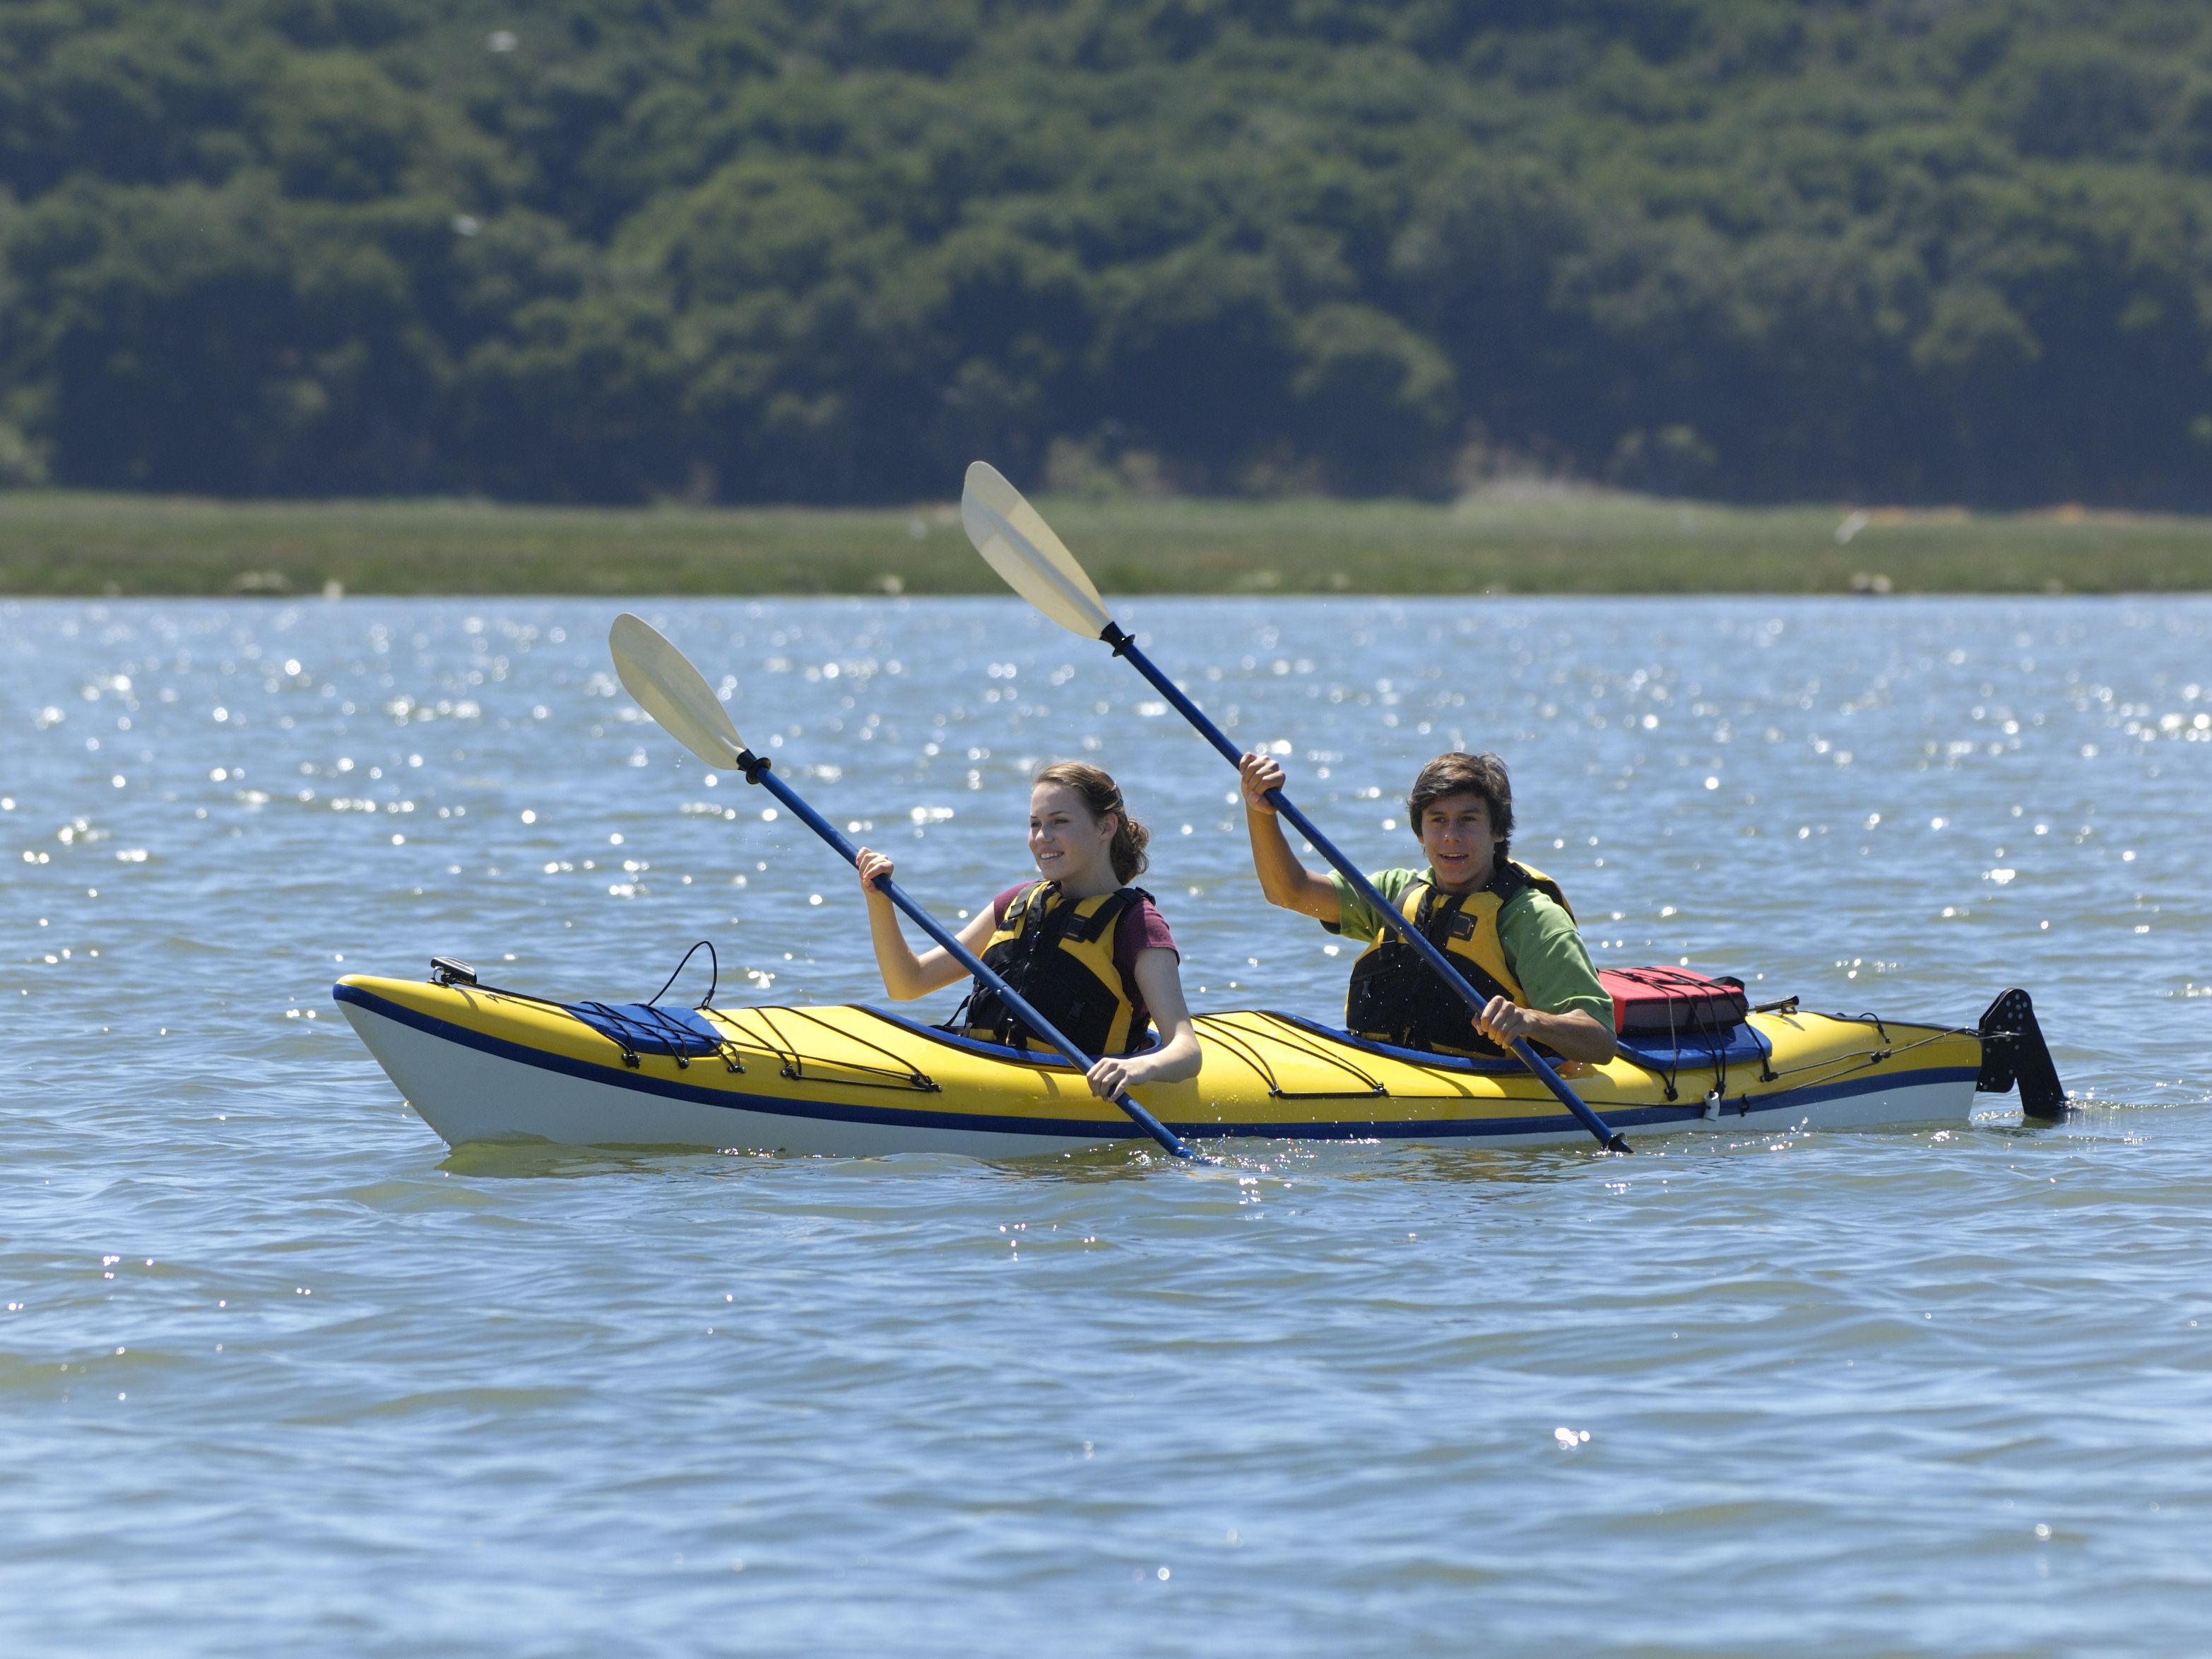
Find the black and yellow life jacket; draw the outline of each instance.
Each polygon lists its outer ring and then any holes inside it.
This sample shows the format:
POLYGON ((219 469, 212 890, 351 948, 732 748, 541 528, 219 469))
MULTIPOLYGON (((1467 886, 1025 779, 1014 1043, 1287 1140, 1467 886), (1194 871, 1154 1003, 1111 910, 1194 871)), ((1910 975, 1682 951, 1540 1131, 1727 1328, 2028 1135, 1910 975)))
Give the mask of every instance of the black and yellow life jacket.
MULTIPOLYGON (((1497 1055, 1504 1052, 1475 1029, 1467 1006, 1397 933, 1385 930, 1353 964, 1348 992, 1345 1024, 1353 1034, 1403 1047, 1455 1055, 1497 1055)), ((1573 915, 1557 882, 1534 870, 1501 858, 1487 886, 1466 895, 1443 895, 1425 879, 1411 885, 1400 902, 1401 913, 1444 954, 1454 968, 1485 1000, 1501 994, 1524 1006, 1528 1000, 1506 958, 1497 921, 1506 903, 1532 885, 1573 915)))
MULTIPOLYGON (((1151 897, 1141 888, 1124 887, 1105 895, 1070 902, 1061 896, 1056 884, 1040 880, 1025 888, 1009 904, 981 958, 1087 1055, 1125 1054, 1144 1046, 1151 1018, 1139 1016, 1139 999, 1133 987, 1126 984, 1114 961, 1116 924, 1130 907, 1151 897)), ((978 981, 952 1024, 971 1038, 1043 1050, 1051 1046, 1025 1027, 997 990, 978 981)))

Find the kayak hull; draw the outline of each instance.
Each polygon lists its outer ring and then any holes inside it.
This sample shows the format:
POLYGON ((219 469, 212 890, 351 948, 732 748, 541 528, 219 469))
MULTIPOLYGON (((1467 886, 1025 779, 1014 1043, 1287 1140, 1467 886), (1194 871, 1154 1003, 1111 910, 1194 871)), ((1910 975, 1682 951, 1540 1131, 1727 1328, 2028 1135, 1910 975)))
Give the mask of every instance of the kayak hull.
POLYGON ((544 1063, 549 1056, 526 1057, 474 1045, 353 1001, 341 1004, 356 1030, 418 1115, 448 1144, 540 1142, 582 1146, 690 1147, 771 1151, 808 1155, 877 1155, 929 1150, 1000 1158, 1101 1145, 1101 1137, 1085 1128, 1060 1137, 1026 1129, 1009 1132, 956 1121, 933 1121, 913 1109, 871 1114, 866 1109, 779 1095, 765 1100, 734 1091, 713 1091, 717 1098, 701 1099, 679 1081, 639 1072, 595 1076, 544 1063))
MULTIPOLYGON (((691 1147, 863 1157, 929 1151, 991 1158, 1060 1153, 1144 1139, 1140 1132, 1063 1064, 963 1040, 880 1011, 854 1007, 701 1010, 723 1042, 719 1052, 690 1057, 632 1052, 559 1006, 482 988, 355 976, 339 981, 333 994, 355 1030, 414 1109, 448 1144, 533 1142, 584 1146, 691 1147)), ((1200 1017, 1205 1067, 1195 1081, 1140 1090, 1142 1102, 1184 1139, 1247 1138, 1589 1146, 1587 1133, 1528 1073, 1511 1062, 1453 1061, 1382 1048, 1282 1014, 1244 1012, 1200 1017)), ((1576 1071, 1574 1086, 1610 1124, 1633 1135, 1962 1126, 1969 1120, 1982 1054, 1976 1032, 1843 1017, 1793 1013, 1753 1017, 1770 1059, 1720 1067, 1684 1065, 1669 1078, 1623 1060, 1576 1071)))

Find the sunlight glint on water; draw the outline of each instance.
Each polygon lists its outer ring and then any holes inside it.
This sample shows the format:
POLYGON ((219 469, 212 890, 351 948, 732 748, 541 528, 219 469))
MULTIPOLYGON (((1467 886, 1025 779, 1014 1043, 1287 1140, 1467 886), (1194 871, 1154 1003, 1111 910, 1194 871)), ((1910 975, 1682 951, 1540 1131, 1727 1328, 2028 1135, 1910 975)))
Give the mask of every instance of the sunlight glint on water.
MULTIPOLYGON (((1121 615, 1241 740, 1277 745, 1305 806, 1374 865, 1410 852, 1399 794, 1418 761, 1453 744, 1498 749, 1515 769, 1520 855, 1565 884, 1601 963, 1687 962, 1820 1006, 1969 1022, 2008 983, 2034 990, 2065 1079, 2094 1105, 2061 1129, 2025 1129, 2001 1099, 1966 1132, 1650 1145, 1634 1162, 1477 1148, 1260 1147, 1194 1174, 1121 1152, 1023 1166, 445 1149, 401 1103, 327 1000, 339 972, 420 973, 434 951, 548 994, 645 997, 695 938, 717 942, 725 1001, 878 999, 850 872, 734 778, 708 779, 628 703, 606 668, 607 606, 568 600, 0 605, 0 910, 9 1123, 0 1269, 7 1649, 78 1653, 1209 1652, 1230 1639, 1277 1653, 1520 1651, 2183 1651, 2199 1639, 2212 1402, 2205 1047, 2212 929, 2198 849, 2212 758, 2212 604, 1516 600, 1133 603, 1121 615)), ((1115 769, 1155 833, 1152 873, 1198 1006, 1334 1009, 1350 957, 1313 927, 1258 904, 1228 771, 1121 665, 1008 602, 775 602, 641 606, 731 691, 740 730, 841 825, 894 854, 910 890, 955 916, 1022 873, 1023 782, 1036 761, 1073 753, 1115 769)))

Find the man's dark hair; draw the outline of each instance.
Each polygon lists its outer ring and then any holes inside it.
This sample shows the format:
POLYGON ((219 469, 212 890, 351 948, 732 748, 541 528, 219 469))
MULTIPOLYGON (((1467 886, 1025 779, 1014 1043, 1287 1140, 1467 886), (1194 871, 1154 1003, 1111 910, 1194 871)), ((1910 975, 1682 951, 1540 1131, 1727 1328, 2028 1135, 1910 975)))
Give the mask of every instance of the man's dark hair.
POLYGON ((1417 777, 1407 799, 1409 825, 1418 839, 1425 811, 1437 800, 1454 794, 1474 793, 1481 796, 1487 805, 1492 833, 1498 839, 1498 856, 1507 855, 1514 823, 1510 781, 1504 763, 1493 753, 1474 755, 1450 751, 1427 763, 1417 777))

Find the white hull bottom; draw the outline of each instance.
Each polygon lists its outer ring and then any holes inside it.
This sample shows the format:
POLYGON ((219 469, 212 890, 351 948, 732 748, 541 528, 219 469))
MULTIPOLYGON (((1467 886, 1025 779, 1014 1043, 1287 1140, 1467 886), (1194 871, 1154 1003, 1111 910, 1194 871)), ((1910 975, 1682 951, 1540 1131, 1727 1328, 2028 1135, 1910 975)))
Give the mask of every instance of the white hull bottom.
MULTIPOLYGON (((682 1099, 544 1067, 441 1037, 348 1001, 340 1005, 356 1031, 416 1112, 447 1143, 533 1142, 584 1146, 678 1146, 867 1157, 908 1152, 955 1152, 988 1159, 1068 1152, 1144 1137, 1133 1127, 1127 1136, 1072 1136, 935 1122, 871 1121, 809 1114, 799 1102, 791 1110, 762 1110, 682 1099)), ((1638 1137, 1679 1133, 1770 1133, 1813 1130, 1962 1127, 1969 1121, 1974 1089, 1972 1076, 1907 1074, 1886 1083, 1871 1078, 1861 1086, 1834 1085, 1756 1099, 1747 1112, 1730 1101, 1717 1117, 1638 1111, 1615 1122, 1638 1137)), ((1555 1120, 1523 1130, 1493 1121, 1438 1127, 1415 1137, 1394 1128, 1391 1138, 1524 1146, 1589 1143, 1587 1133, 1569 1120, 1555 1120)), ((1327 1139, 1367 1139, 1339 1126, 1327 1139)), ((1210 1138, 1202 1126, 1183 1131, 1200 1141, 1210 1138)))

